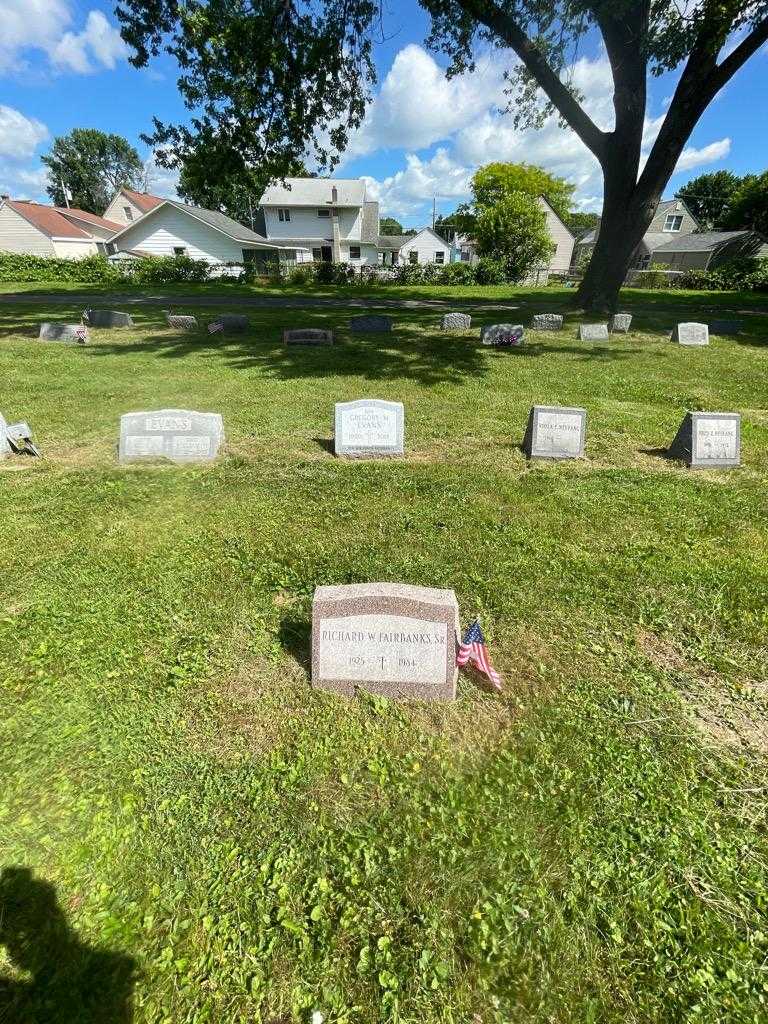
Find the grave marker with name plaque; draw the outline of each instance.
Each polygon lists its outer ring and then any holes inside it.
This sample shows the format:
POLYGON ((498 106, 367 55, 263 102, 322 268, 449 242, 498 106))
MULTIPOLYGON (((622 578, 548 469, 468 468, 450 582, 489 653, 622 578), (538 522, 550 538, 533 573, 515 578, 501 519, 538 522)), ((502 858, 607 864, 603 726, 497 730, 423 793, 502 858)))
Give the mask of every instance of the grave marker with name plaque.
POLYGON ((178 409, 166 409, 152 412, 139 412, 126 414, 121 417, 119 455, 119 462, 128 462, 146 459, 167 459, 178 463, 209 461, 216 457, 224 437, 222 418, 220 414, 204 413, 178 409))
POLYGON ((563 328, 564 320, 563 315, 551 313, 534 314, 531 325, 532 329, 538 331, 558 331, 563 328))
POLYGON ((283 342, 287 345, 306 345, 311 346, 328 345, 332 345, 334 341, 333 330, 314 328, 304 328, 302 329, 285 329, 283 332, 283 342))
POLYGON ((441 322, 441 329, 446 330, 466 330, 471 328, 471 316, 460 312, 451 312, 443 315, 441 322))
POLYGON ((334 450, 336 455, 355 458, 376 458, 404 455, 404 407, 402 403, 373 399, 362 399, 335 405, 335 429, 334 450))
POLYGON ((454 591, 390 583, 372 583, 341 586, 321 586, 316 589, 313 600, 312 629, 312 682, 315 687, 352 697, 357 687, 388 697, 401 697, 428 700, 449 700, 455 698, 457 673, 456 656, 459 628, 458 605, 454 591))
POLYGON ((580 341, 609 341, 609 332, 607 322, 600 324, 579 324, 578 337, 580 341))
POLYGON ((671 336, 671 340, 683 346, 705 346, 709 344, 709 332, 708 327, 705 323, 687 322, 677 324, 671 336))
POLYGON ((520 324, 494 324, 481 327, 481 341, 483 345, 501 348, 523 347, 524 327, 520 324))
POLYGON ((86 344, 88 339, 88 328, 82 324, 69 324, 51 323, 50 322, 41 324, 39 332, 39 340, 50 341, 73 342, 77 344, 86 344))
POLYGON ((580 458, 584 456, 586 428, 586 410, 582 408, 570 407, 534 406, 530 412, 522 449, 530 459, 552 459, 556 460, 580 458))
POLYGON ((92 309, 88 308, 83 315, 83 319, 89 326, 103 328, 129 328, 134 326, 131 315, 127 313, 109 310, 97 309, 92 309))
POLYGON ((718 413, 697 411, 687 413, 668 451, 670 457, 684 461, 692 468, 701 468, 736 467, 740 465, 740 413, 718 413))
POLYGON ((612 316, 610 323, 610 331, 613 333, 628 333, 632 322, 632 314, 626 313, 617 313, 612 316))

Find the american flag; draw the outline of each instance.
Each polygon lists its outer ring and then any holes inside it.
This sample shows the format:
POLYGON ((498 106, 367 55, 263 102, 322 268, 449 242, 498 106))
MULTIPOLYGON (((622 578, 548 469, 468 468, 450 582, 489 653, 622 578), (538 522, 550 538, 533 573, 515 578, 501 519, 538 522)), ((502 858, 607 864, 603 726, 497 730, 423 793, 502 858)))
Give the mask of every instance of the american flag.
POLYGON ((75 338, 78 344, 86 344, 88 339, 88 328, 84 325, 77 325, 74 332, 75 338))
POLYGON ((223 332, 224 328, 224 324, 218 320, 209 323, 208 328, 208 333, 211 334, 223 332))
POLYGON ((478 670, 485 674, 495 689, 502 692, 501 678, 491 665, 485 638, 477 618, 464 635, 457 654, 456 662, 459 667, 463 667, 470 663, 474 664, 478 670))

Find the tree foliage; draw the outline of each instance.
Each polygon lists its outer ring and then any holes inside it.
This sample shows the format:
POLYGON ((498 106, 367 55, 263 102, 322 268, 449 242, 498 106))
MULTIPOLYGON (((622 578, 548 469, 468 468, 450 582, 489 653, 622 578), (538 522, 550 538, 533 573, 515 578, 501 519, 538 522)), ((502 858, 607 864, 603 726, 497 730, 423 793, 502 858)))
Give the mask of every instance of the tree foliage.
POLYGON ((475 225, 475 244, 479 255, 489 257, 504 264, 507 280, 516 281, 523 279, 531 270, 546 263, 555 249, 550 237, 544 211, 534 197, 522 191, 514 191, 504 194, 491 205, 480 208, 475 225))
POLYGON ((599 223, 599 216, 594 213, 588 213, 575 211, 571 211, 563 218, 566 225, 574 236, 578 238, 587 232, 595 228, 599 223))
POLYGON ((41 159, 48 169, 47 193, 57 206, 66 206, 65 187, 70 196, 70 202, 74 207, 101 215, 118 190, 125 186, 137 189, 145 188, 145 171, 138 153, 123 137, 93 129, 75 129, 67 135, 55 138, 50 152, 41 159))
POLYGON ((739 178, 728 170, 721 170, 716 172, 701 175, 693 179, 679 189, 677 195, 684 200, 688 208, 704 230, 713 230, 723 224, 732 201, 739 187, 739 178))
MULTIPOLYGON (((205 208, 223 212, 241 223, 252 226, 256 225, 257 206, 265 188, 270 182, 259 173, 253 173, 245 167, 238 176, 234 174, 225 154, 222 161, 221 155, 215 150, 208 154, 199 149, 186 160, 181 168, 177 190, 180 196, 187 201, 205 208)), ((286 176, 313 177, 301 160, 294 160, 285 170, 286 176)))
POLYGON ((402 224, 394 218, 390 217, 384 217, 380 219, 380 233, 383 235, 402 235, 404 232, 402 224))
POLYGON ((523 192, 534 198, 543 195, 562 219, 567 218, 571 205, 575 186, 540 167, 525 163, 515 163, 493 162, 479 168, 473 176, 471 185, 475 206, 481 208, 494 206, 504 197, 514 192, 523 192))
POLYGON ((747 175, 741 180, 722 221, 722 227, 729 230, 749 229, 758 230, 768 237, 768 170, 759 175, 747 175))

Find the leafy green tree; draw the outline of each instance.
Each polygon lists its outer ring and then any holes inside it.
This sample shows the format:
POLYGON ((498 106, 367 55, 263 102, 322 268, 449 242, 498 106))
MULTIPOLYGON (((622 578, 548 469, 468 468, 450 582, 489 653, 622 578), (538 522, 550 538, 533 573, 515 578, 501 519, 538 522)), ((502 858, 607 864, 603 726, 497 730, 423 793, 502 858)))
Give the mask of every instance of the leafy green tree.
POLYGON ((55 138, 50 152, 41 159, 48 169, 47 193, 57 206, 66 206, 65 188, 72 206, 101 216, 118 189, 125 186, 141 190, 146 187, 145 170, 138 153, 123 137, 93 129, 74 129, 68 135, 55 138))
MULTIPOLYGON (((647 228, 686 143, 704 111, 727 82, 768 40, 768 0, 701 0, 683 5, 657 0, 417 0, 432 18, 429 45, 450 58, 449 76, 474 68, 476 54, 489 47, 509 51, 509 109, 516 125, 540 125, 555 111, 600 162, 604 197, 600 234, 577 296, 582 305, 594 310, 614 307, 632 255, 647 228), (592 119, 568 80, 573 56, 589 33, 604 46, 613 77, 614 125, 602 130, 592 119), (677 71, 675 90, 656 138, 642 167, 648 76, 677 71)), ((381 3, 368 0, 152 0, 121 0, 117 11, 135 66, 144 66, 152 55, 166 49, 182 67, 178 89, 193 114, 188 125, 165 125, 156 120, 152 143, 161 147, 161 159, 174 160, 213 144, 237 161, 264 168, 271 178, 280 178, 294 156, 312 149, 321 168, 334 166, 353 129, 360 125, 375 77, 372 48, 383 15, 381 3)))
POLYGON ((677 193, 678 197, 684 200, 688 208, 704 230, 712 230, 724 223, 731 204, 739 188, 740 179, 730 171, 722 170, 715 172, 701 175, 693 179, 679 189, 677 193))
POLYGON ((385 217, 380 219, 380 233, 383 235, 401 235, 404 233, 402 223, 391 217, 385 217))
POLYGON ((476 208, 495 206, 501 198, 514 192, 523 192, 533 197, 543 195, 560 217, 564 219, 570 209, 575 186, 535 165, 495 162, 479 168, 472 178, 472 190, 476 208))
POLYGON ((566 225, 576 238, 580 237, 588 231, 594 229, 599 224, 599 216, 594 213, 574 212, 568 213, 564 219, 566 225))
POLYGON ((533 196, 525 192, 514 191, 502 195, 494 204, 481 208, 476 220, 474 236, 478 254, 503 262, 508 280, 515 281, 521 280, 532 270, 547 263, 555 248, 548 231, 545 212, 533 196))
POLYGON ((741 181, 738 188, 722 221, 722 227, 727 230, 754 229, 768 236, 768 170, 759 175, 747 175, 741 181))

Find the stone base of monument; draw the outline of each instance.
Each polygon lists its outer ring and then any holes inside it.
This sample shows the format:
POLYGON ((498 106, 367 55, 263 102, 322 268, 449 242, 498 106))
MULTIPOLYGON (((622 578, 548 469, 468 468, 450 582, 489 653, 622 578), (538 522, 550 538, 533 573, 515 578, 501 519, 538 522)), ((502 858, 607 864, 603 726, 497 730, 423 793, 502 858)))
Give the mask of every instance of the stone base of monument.
POLYGON ((483 345, 500 348, 516 348, 523 347, 524 329, 522 324, 494 324, 481 327, 481 341, 483 345))
POLYGON ((632 315, 627 313, 615 313, 612 317, 609 323, 609 328, 611 333, 628 333, 632 322, 632 315))
POLYGON ((703 323, 691 322, 685 322, 676 324, 671 336, 672 341, 684 346, 705 346, 709 344, 709 330, 707 325, 703 323))
POLYGON ((123 463, 149 459, 166 459, 177 463, 204 462, 214 460, 224 439, 223 421, 221 414, 203 413, 180 409, 165 409, 157 411, 128 413, 122 416, 120 422, 119 462, 123 463))
POLYGON ((283 331, 283 342, 287 345, 296 345, 313 346, 332 345, 334 341, 333 331, 331 330, 312 328, 304 329, 287 329, 283 331))
POLYGON ((597 342, 609 340, 609 333, 607 323, 599 324, 579 324, 578 339, 581 341, 588 341, 597 342))
POLYGON ((471 316, 463 313, 456 312, 444 314, 441 320, 441 329, 446 330, 466 330, 471 328, 471 316))
POLYGON ((529 459, 551 459, 556 460, 580 458, 584 456, 586 428, 586 410, 582 408, 541 406, 531 407, 523 443, 523 450, 529 459))
POLYGON ((531 324, 532 329, 538 331, 558 331, 563 328, 564 320, 563 315, 548 313, 534 315, 531 324))
POLYGON ((713 320, 708 325, 710 333, 722 336, 737 336, 742 332, 744 325, 744 321, 740 320, 713 320))
POLYGON ((358 688, 387 697, 426 700, 450 700, 455 698, 457 674, 456 658, 459 630, 458 604, 454 591, 391 583, 371 583, 340 586, 320 586, 315 590, 312 613, 312 682, 315 687, 351 697, 358 688))
POLYGON ((404 407, 402 403, 375 399, 361 399, 337 404, 334 408, 334 453, 338 456, 360 459, 384 458, 402 456, 404 452, 404 407))
POLYGON ((349 322, 349 328, 352 333, 372 333, 391 332, 393 322, 391 317, 380 315, 365 315, 351 318, 349 322))
POLYGON ((88 337, 87 327, 81 324, 68 324, 44 323, 40 325, 39 336, 39 340, 51 341, 72 342, 78 344, 86 344, 88 337))
POLYGON ((738 467, 740 463, 740 414, 697 411, 686 414, 676 435, 667 452, 668 458, 683 460, 690 468, 723 468, 738 467))
POLYGON ((127 313, 109 310, 91 309, 87 309, 84 315, 84 319, 89 326, 103 328, 132 328, 134 325, 131 315, 127 313))

